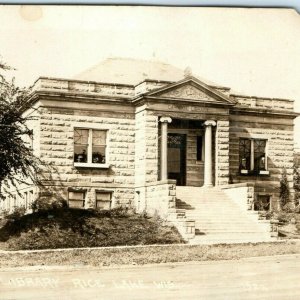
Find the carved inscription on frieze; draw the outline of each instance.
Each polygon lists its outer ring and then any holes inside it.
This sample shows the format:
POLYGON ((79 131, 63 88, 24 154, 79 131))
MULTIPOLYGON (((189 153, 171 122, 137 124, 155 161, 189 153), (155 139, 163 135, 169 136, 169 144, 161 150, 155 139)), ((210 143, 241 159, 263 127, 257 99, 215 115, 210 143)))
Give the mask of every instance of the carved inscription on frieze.
POLYGON ((212 110, 211 108, 205 107, 192 106, 188 105, 176 104, 169 104, 168 107, 169 110, 174 110, 190 112, 200 112, 204 113, 211 112, 212 110))

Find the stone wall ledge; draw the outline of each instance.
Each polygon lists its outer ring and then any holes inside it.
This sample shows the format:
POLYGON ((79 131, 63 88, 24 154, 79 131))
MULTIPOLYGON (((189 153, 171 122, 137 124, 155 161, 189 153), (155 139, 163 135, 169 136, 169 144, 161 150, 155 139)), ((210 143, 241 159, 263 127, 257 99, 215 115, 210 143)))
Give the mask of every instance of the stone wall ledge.
POLYGON ((245 183, 241 183, 231 184, 220 186, 221 189, 229 189, 233 188, 248 187, 254 187, 254 185, 256 184, 247 182, 245 183))
POLYGON ((256 116, 261 115, 259 116, 264 115, 268 117, 272 115, 276 115, 294 119, 295 118, 299 116, 300 116, 300 112, 296 112, 292 109, 287 110, 279 109, 269 109, 262 107, 251 107, 239 105, 232 108, 230 112, 231 115, 238 114, 242 114, 251 115, 255 114, 256 116))
POLYGON ((176 180, 167 179, 169 180, 154 181, 156 182, 145 183, 145 185, 137 186, 134 187, 136 188, 148 187, 155 186, 168 184, 172 184, 176 185, 176 180))

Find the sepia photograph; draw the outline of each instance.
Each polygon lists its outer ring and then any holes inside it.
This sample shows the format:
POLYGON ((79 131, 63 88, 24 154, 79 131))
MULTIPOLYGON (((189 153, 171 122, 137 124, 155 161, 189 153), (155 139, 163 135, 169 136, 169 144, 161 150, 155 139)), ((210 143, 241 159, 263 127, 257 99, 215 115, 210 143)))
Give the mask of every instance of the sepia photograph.
POLYGON ((25 299, 81 299, 299 299, 300 257, 300 16, 295 8, 147 6, 119 5, 0 5, 0 300, 25 299))

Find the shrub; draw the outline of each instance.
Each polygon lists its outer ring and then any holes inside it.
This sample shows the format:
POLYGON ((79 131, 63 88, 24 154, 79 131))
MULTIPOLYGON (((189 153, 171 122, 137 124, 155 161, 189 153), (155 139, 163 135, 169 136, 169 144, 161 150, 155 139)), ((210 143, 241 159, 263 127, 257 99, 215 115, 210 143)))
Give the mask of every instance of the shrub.
POLYGON ((268 211, 260 210, 262 211, 258 211, 258 214, 259 220, 272 220, 270 219, 274 218, 274 213, 272 211, 268 211))
POLYGON ((279 192, 280 203, 281 209, 284 209, 285 205, 289 202, 290 194, 289 186, 288 184, 286 168, 284 166, 282 173, 280 181, 280 185, 279 192))
POLYGON ((295 212, 295 208, 293 203, 289 202, 290 203, 286 203, 283 207, 283 211, 288 212, 286 213, 291 213, 295 212))
POLYGON ((296 228, 300 234, 300 215, 295 215, 296 227, 296 228))
POLYGON ((287 224, 291 222, 292 218, 294 218, 294 214, 292 213, 290 213, 283 211, 279 212, 278 211, 277 218, 280 223, 287 224))
POLYGON ((33 211, 46 211, 56 209, 67 208, 68 206, 68 204, 66 200, 61 198, 60 199, 56 199, 54 200, 49 197, 48 198, 44 197, 39 197, 33 202, 31 207, 33 211))
POLYGON ((293 178, 294 184, 294 188, 295 192, 294 199, 295 205, 296 207, 299 206, 300 192, 300 174, 299 170, 295 164, 293 170, 294 171, 293 178))
POLYGON ((6 218, 9 214, 9 210, 7 209, 3 209, 1 212, 1 218, 6 218))

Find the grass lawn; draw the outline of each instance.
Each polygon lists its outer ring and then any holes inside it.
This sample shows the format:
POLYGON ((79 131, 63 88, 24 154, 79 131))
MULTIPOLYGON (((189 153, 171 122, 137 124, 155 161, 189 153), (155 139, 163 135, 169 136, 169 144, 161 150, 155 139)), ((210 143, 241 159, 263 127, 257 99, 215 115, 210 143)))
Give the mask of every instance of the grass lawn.
POLYGON ((140 265, 152 263, 165 263, 178 262, 239 259, 249 257, 265 256, 289 254, 295 254, 300 253, 300 241, 290 241, 281 242, 248 244, 231 244, 209 245, 170 245, 119 247, 103 248, 77 249, 29 251, 0 251, 0 267, 15 267, 32 266, 37 265, 58 266, 109 266, 132 265, 140 265))
POLYGON ((165 226, 162 221, 156 218, 150 218, 118 209, 107 211, 101 211, 78 209, 63 208, 59 209, 38 212, 21 216, 11 216, 3 222, 0 232, 0 249, 12 250, 33 249, 65 248, 82 247, 97 247, 127 245, 166 244, 185 243, 175 227, 165 226))
POLYGON ((158 263, 236 259, 259 256, 264 256, 300 253, 300 240, 293 240, 263 243, 226 244, 212 245, 186 245, 175 227, 165 226, 161 220, 130 213, 123 210, 100 211, 76 209, 58 209, 45 212, 39 212, 22 216, 12 216, 0 223, 0 263, 0 267, 18 267, 40 265, 50 266, 59 265, 113 266, 124 265, 139 265, 151 263, 158 263), (47 250, 27 251, 33 249, 49 249, 47 250), (20 251, 11 251, 11 250, 25 249, 20 251), (70 249, 58 249, 60 248, 72 248, 70 249))

